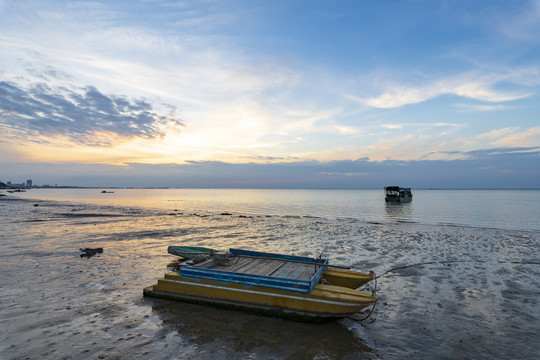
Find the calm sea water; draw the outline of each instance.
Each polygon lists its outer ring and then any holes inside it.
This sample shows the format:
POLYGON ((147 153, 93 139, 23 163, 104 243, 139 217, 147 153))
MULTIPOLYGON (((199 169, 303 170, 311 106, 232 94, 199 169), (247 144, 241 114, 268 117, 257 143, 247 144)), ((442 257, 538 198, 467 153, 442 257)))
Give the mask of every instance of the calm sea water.
POLYGON ((380 222, 403 221, 423 224, 464 226, 520 230, 540 231, 540 190, 414 190, 414 199, 411 203, 401 204, 385 204, 383 190, 297 190, 221 189, 115 189, 113 193, 102 194, 98 189, 35 189, 17 196, 29 198, 81 202, 104 205, 141 207, 165 209, 179 209, 183 211, 198 211, 207 213, 230 212, 256 215, 301 216, 327 218, 331 219, 348 218, 364 221, 380 222))
POLYGON ((540 328, 540 191, 519 190, 413 190, 414 200, 407 204, 385 204, 382 190, 112 190, 104 195, 98 189, 36 189, 0 197, 0 359, 317 359, 539 359, 538 335, 540 328), (166 253, 168 245, 197 245, 223 249, 233 247, 308 256, 323 254, 334 264, 347 264, 360 271, 375 270, 379 300, 370 318, 364 322, 351 318, 323 325, 306 324, 224 309, 142 297, 142 289, 164 276, 175 257, 166 253), (102 255, 81 259, 80 247, 103 247, 102 255))

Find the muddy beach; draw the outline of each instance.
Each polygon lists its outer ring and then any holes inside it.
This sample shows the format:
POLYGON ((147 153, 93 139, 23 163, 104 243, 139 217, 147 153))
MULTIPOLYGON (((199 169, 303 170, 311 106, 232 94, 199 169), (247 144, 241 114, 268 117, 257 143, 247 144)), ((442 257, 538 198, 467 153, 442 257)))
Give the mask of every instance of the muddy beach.
POLYGON ((540 333, 540 301, 539 232, 398 222, 387 223, 362 221, 354 218, 332 219, 315 216, 263 216, 230 211, 196 213, 183 208, 169 210, 23 199, 8 196, 0 198, 0 254, 0 359, 117 359, 140 358, 183 359, 400 359, 408 358, 441 359, 537 359, 540 355, 537 338, 540 333), (379 301, 371 317, 362 322, 351 319, 321 325, 307 324, 223 309, 143 297, 142 288, 152 284, 167 271, 167 266, 176 259, 165 251, 172 244, 223 248, 236 247, 311 256, 324 252, 332 263, 352 265, 357 270, 376 271, 379 301), (90 257, 80 257, 83 248, 102 248, 103 252, 90 257))

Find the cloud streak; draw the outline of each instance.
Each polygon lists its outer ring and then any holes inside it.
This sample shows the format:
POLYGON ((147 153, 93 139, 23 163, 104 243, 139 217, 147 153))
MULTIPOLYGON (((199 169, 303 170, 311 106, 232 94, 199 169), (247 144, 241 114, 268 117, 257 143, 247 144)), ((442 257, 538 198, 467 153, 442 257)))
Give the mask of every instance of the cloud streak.
POLYGON ((492 141, 495 145, 511 147, 528 146, 533 147, 540 144, 540 127, 534 127, 524 130, 519 127, 506 127, 508 128, 495 129, 487 133, 481 134, 478 138, 486 138, 492 141))
POLYGON ((6 133, 18 136, 27 136, 31 141, 34 136, 36 141, 42 136, 49 137, 62 136, 75 143, 90 146, 111 146, 114 140, 137 137, 145 139, 161 138, 165 135, 163 126, 173 121, 178 125, 183 125, 180 121, 172 117, 156 112, 151 103, 143 99, 129 99, 123 96, 111 95, 105 95, 93 86, 78 89, 58 88, 52 88, 44 83, 36 83, 27 89, 11 82, 1 81, 0 86, 0 125, 6 133))
POLYGON ((9 164, 14 178, 31 178, 37 183, 77 184, 83 186, 156 186, 194 188, 214 187, 231 188, 381 188, 386 185, 395 184, 417 188, 443 188, 448 187, 471 188, 537 188, 540 180, 540 169, 537 165, 540 154, 540 146, 528 148, 495 148, 477 151, 459 152, 456 160, 422 160, 400 161, 394 160, 372 161, 368 159, 333 161, 300 161, 265 164, 252 163, 234 164, 216 161, 192 161, 183 165, 161 164, 132 164, 128 167, 118 167, 101 164, 89 164, 84 166, 75 163, 57 164, 40 163, 34 164, 9 164))
POLYGON ((537 78, 538 74, 538 69, 525 69, 514 74, 494 73, 487 75, 467 74, 463 74, 445 78, 421 85, 415 86, 405 85, 392 82, 387 85, 390 90, 385 91, 380 95, 363 98, 349 94, 348 98, 359 102, 370 107, 384 109, 395 108, 407 105, 420 103, 444 95, 453 95, 490 103, 507 102, 525 98, 533 94, 527 91, 514 91, 497 89, 498 83, 511 82, 521 84, 521 79, 528 76, 537 78))

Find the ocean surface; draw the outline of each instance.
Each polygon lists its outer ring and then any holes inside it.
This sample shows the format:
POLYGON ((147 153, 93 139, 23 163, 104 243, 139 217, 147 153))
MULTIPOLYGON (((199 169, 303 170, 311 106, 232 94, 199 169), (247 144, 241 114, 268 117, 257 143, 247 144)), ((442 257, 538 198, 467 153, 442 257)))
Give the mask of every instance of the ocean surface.
POLYGON ((403 359, 540 359, 540 190, 414 190, 411 204, 385 204, 382 190, 244 190, 204 189, 111 189, 109 194, 97 189, 35 189, 0 197, 0 359, 403 359), (166 253, 168 245, 202 245, 220 249, 233 247, 308 256, 323 254, 334 264, 349 265, 360 271, 373 270, 377 275, 378 302, 370 318, 364 321, 350 318, 326 324, 308 324, 225 309, 143 297, 141 290, 168 272, 175 257, 166 253), (80 248, 104 248, 103 254, 83 259, 80 248))

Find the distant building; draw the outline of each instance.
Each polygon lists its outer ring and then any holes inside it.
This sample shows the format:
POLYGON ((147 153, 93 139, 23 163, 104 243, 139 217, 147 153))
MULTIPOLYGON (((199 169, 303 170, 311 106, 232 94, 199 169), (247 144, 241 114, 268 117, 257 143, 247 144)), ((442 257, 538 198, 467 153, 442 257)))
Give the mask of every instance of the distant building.
POLYGON ((7 181, 6 185, 11 188, 27 188, 27 187, 31 188, 32 186, 32 180, 27 180, 27 182, 25 183, 12 183, 11 181, 7 181))

